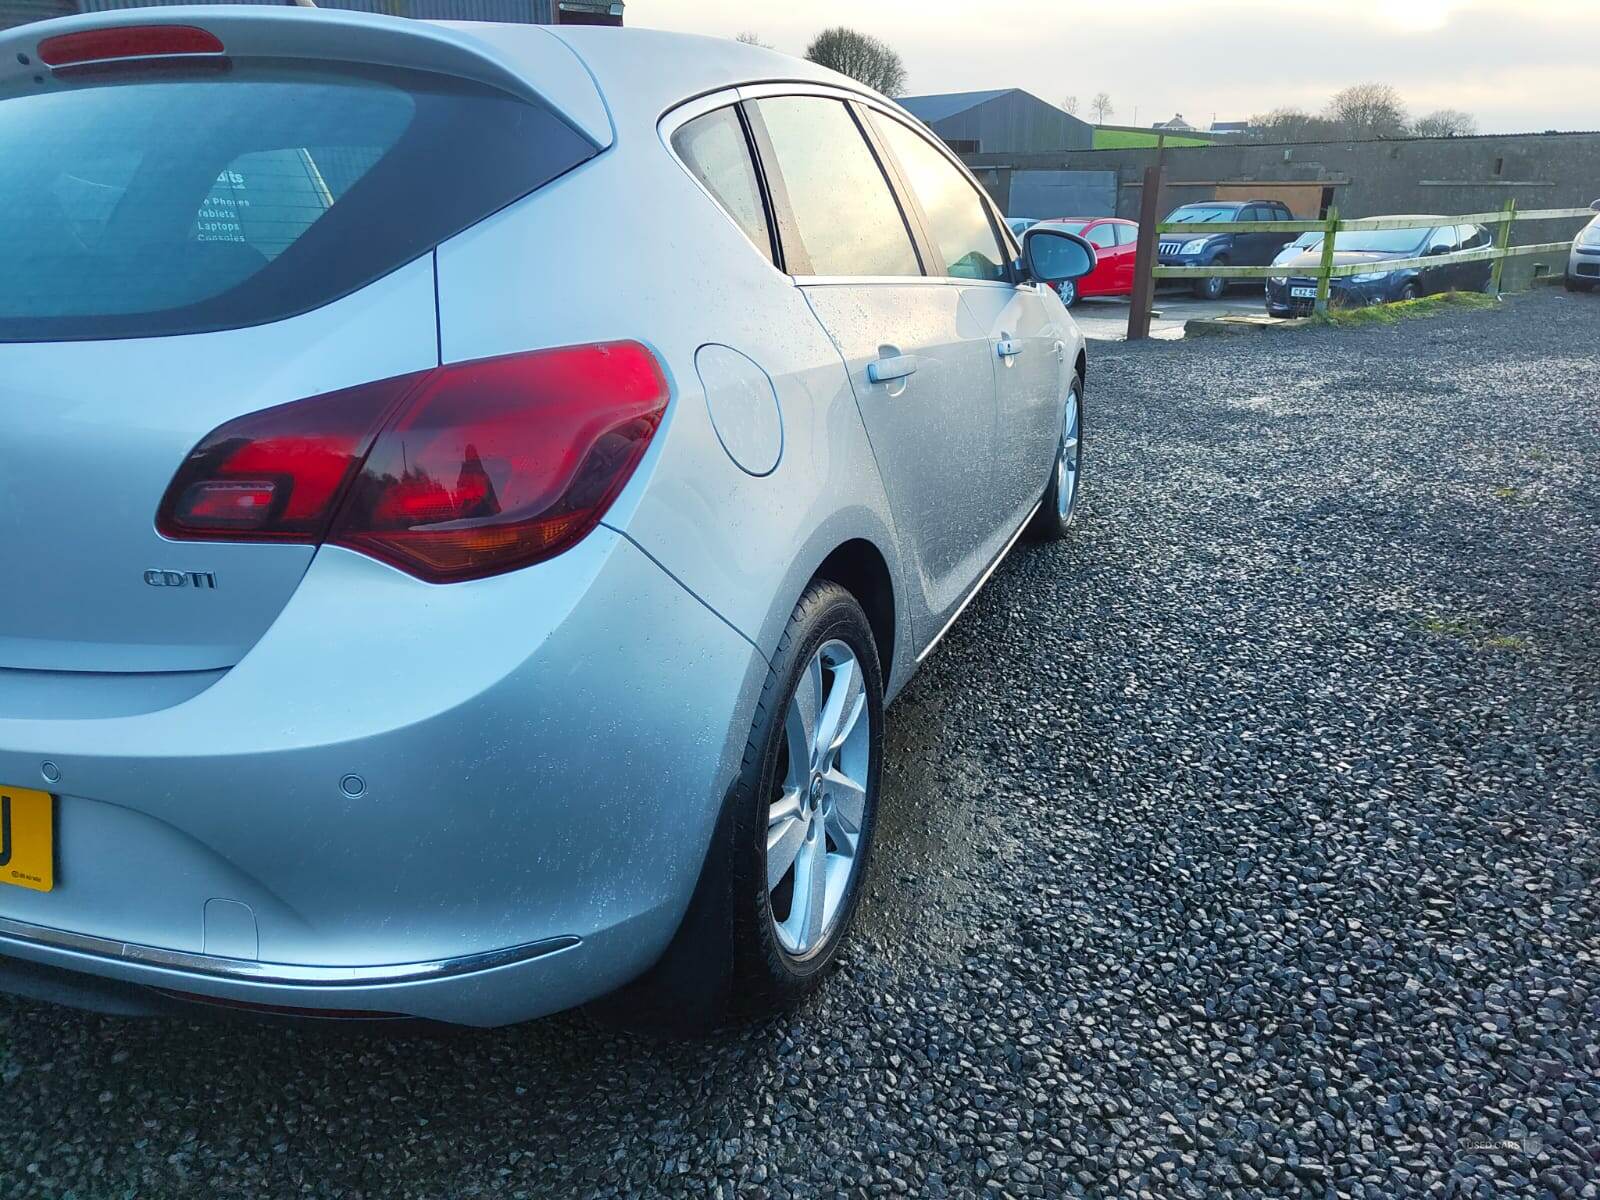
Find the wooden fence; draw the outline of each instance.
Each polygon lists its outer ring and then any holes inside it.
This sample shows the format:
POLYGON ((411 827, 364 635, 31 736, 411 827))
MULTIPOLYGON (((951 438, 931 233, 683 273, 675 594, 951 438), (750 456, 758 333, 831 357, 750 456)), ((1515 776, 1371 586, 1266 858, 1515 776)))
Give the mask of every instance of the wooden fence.
MULTIPOLYGON (((1499 293, 1505 261, 1508 257, 1566 251, 1571 241, 1512 246, 1510 241, 1513 225, 1518 221, 1594 218, 1593 209, 1550 209, 1519 211, 1513 199, 1499 212, 1447 216, 1343 219, 1331 208, 1326 219, 1312 221, 1159 223, 1154 234, 1299 233, 1315 231, 1323 233, 1320 262, 1314 273, 1297 269, 1297 276, 1316 275, 1315 313, 1327 314, 1332 279, 1353 275, 1492 260, 1491 290, 1499 293), (1467 224, 1499 227, 1494 245, 1449 253, 1402 259, 1335 264, 1336 240, 1339 232, 1414 229, 1467 224)), ((1148 279, 1147 287, 1135 289, 1135 295, 1152 296, 1156 281, 1207 278, 1242 279, 1280 277, 1288 274, 1284 266, 1161 266, 1154 237, 1141 239, 1148 279)), ((1148 314, 1139 314, 1137 298, 1129 322, 1129 338, 1140 337, 1148 327, 1148 314)))

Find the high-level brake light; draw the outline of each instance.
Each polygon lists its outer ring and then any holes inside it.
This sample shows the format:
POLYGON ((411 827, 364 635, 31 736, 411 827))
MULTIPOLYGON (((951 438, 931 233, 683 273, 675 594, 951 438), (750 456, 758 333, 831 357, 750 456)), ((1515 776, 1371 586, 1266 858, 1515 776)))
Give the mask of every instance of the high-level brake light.
POLYGON ((102 28, 58 35, 46 39, 39 44, 37 53, 40 61, 53 68, 124 59, 196 55, 220 55, 224 53, 223 44, 214 34, 194 26, 180 25, 144 25, 102 28))

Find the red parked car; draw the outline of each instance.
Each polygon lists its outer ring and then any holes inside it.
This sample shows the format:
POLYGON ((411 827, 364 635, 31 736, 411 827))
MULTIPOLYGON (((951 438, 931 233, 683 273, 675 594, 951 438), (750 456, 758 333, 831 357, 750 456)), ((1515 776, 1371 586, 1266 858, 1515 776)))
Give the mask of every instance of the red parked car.
POLYGON ((1107 217, 1090 219, 1060 218, 1041 221, 1039 225, 1057 228, 1083 237, 1096 247, 1097 265, 1090 274, 1080 279, 1066 281, 1057 286, 1062 299, 1069 308, 1082 296, 1119 296, 1131 294, 1133 287, 1138 227, 1136 222, 1107 217))

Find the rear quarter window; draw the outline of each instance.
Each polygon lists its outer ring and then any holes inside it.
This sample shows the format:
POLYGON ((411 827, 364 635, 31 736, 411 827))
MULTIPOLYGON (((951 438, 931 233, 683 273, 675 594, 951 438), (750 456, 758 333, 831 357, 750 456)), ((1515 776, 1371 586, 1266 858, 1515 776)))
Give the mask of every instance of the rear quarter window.
POLYGON ((257 61, 230 64, 225 73, 137 69, 35 92, 0 95, 0 258, 8 267, 0 292, 0 341, 64 340, 172 335, 260 324, 316 308, 364 286, 596 154, 596 147, 552 111, 486 85, 413 71, 257 61))
POLYGON ((687 122, 672 136, 672 144, 687 167, 717 200, 768 260, 772 262, 772 245, 761 193, 750 148, 736 109, 728 105, 687 122))

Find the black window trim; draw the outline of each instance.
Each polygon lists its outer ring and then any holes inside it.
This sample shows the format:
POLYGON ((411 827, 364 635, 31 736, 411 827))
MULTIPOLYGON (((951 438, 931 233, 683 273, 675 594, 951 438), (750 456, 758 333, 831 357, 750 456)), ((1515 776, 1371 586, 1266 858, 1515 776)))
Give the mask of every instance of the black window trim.
POLYGON ((772 191, 746 104, 741 101, 732 104, 744 135, 747 153, 750 157, 761 201, 767 229, 771 263, 780 271, 787 273, 785 247, 780 236, 776 210, 773 202, 772 191))
POLYGON ((781 172, 776 169, 776 153, 768 130, 753 100, 741 100, 738 104, 745 126, 749 132, 758 178, 769 217, 769 226, 776 251, 775 266, 792 277, 810 276, 812 267, 809 255, 797 233, 794 213, 781 172))
POLYGON ((809 89, 798 88, 793 91, 775 90, 740 100, 757 147, 758 174, 767 186, 767 193, 777 219, 773 227, 781 247, 786 272, 798 282, 813 283, 835 279, 890 279, 905 281, 928 277, 928 258, 925 252, 919 221, 912 218, 897 182, 897 174, 888 167, 875 139, 855 108, 856 98, 848 95, 809 89), (853 121, 877 164, 900 215, 918 264, 920 275, 884 277, 863 275, 831 276, 815 274, 797 229, 794 213, 775 149, 758 107, 762 101, 787 98, 814 99, 841 103, 853 121))
POLYGON ((942 257, 932 233, 931 223, 916 194, 902 165, 879 134, 868 114, 867 108, 855 99, 848 102, 854 120, 861 130, 887 179, 911 231, 922 267, 923 276, 930 279, 943 278, 943 273, 936 269, 942 257))
POLYGON ((923 254, 925 276, 942 282, 954 280, 964 285, 984 285, 1016 287, 1019 282, 1017 266, 1021 248, 1000 216, 987 192, 943 143, 921 131, 885 107, 852 98, 850 102, 859 123, 868 133, 869 139, 881 161, 891 164, 891 184, 900 196, 902 207, 915 214, 916 226, 920 237, 919 250, 923 254), (973 189, 989 221, 991 230, 1002 253, 1006 255, 1004 280, 981 280, 954 276, 930 270, 926 264, 941 262, 941 255, 931 230, 931 225, 896 156, 882 140, 866 115, 868 111, 876 112, 887 119, 895 121, 942 156, 973 189))

